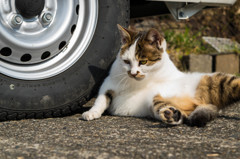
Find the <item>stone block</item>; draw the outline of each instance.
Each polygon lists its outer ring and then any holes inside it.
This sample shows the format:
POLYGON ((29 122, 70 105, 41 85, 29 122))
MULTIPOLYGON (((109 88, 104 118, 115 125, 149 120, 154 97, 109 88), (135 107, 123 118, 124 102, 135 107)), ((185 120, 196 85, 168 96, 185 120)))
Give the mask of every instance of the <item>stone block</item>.
POLYGON ((192 72, 199 72, 210 73, 212 72, 213 64, 213 57, 210 55, 195 55, 193 54, 189 56, 189 71, 192 72))
POLYGON ((228 53, 230 54, 220 54, 216 55, 215 64, 215 71, 218 72, 223 72, 233 74, 239 73, 239 57, 238 55, 233 53, 228 53))

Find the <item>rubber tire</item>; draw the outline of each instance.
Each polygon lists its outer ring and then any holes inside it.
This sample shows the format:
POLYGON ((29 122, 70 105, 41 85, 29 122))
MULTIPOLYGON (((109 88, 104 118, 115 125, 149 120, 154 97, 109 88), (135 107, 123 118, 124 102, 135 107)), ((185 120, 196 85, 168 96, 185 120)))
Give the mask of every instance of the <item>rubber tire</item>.
POLYGON ((42 80, 32 81, 22 80, 11 78, 0 73, 0 121, 9 120, 13 120, 29 118, 42 118, 63 116, 79 112, 83 109, 82 105, 86 103, 89 99, 95 95, 103 79, 106 77, 108 68, 115 58, 120 46, 120 40, 117 28, 118 23, 124 26, 127 26, 129 21, 129 8, 130 4, 129 0, 99 0, 99 11, 97 27, 93 38, 88 48, 82 57, 70 68, 64 72, 54 77, 42 80))

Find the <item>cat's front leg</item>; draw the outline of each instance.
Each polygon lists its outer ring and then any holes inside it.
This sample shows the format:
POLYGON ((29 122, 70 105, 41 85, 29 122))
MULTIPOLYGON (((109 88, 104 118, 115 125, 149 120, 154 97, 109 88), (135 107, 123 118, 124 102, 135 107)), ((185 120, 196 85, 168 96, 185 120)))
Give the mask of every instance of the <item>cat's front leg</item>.
POLYGON ((111 88, 111 84, 108 78, 104 81, 104 82, 100 89, 99 94, 97 97, 93 106, 89 111, 83 113, 82 116, 84 120, 93 120, 99 118, 100 118, 103 113, 109 106, 112 100, 114 93, 114 92, 111 88))
POLYGON ((167 124, 175 125, 182 124, 184 119, 186 115, 182 112, 176 107, 169 102, 165 100, 159 95, 158 95, 154 97, 153 102, 152 110, 155 118, 162 121, 163 122, 167 124))
POLYGON ((99 94, 92 108, 88 111, 83 113, 82 116, 84 120, 93 120, 99 118, 100 118, 104 111, 108 108, 110 101, 109 102, 109 97, 105 94, 99 94))

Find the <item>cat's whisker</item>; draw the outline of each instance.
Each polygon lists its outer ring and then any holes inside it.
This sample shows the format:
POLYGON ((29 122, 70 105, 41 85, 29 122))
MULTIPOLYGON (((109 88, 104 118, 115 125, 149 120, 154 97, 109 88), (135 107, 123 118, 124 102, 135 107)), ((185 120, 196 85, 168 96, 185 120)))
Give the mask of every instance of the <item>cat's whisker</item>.
POLYGON ((125 79, 127 82, 127 77, 123 77, 118 84, 118 86, 119 88, 124 81, 125 83, 125 79))
POLYGON ((123 85, 126 89, 127 86, 127 80, 128 82, 127 77, 123 85))
POLYGON ((112 76, 112 78, 116 78, 124 75, 127 75, 127 73, 121 73, 123 74, 118 74, 114 76, 112 76))
POLYGON ((119 87, 121 85, 122 81, 124 81, 125 78, 122 78, 118 83, 117 87, 119 87))

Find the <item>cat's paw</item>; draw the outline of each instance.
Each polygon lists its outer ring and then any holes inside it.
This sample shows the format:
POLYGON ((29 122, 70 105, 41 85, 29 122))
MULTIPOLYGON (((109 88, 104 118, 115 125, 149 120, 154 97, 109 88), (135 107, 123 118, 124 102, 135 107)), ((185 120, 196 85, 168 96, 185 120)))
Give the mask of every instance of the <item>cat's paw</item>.
POLYGON ((82 118, 85 120, 90 121, 88 120, 93 120, 101 117, 101 113, 100 113, 96 111, 88 111, 86 112, 85 112, 82 114, 82 118))
POLYGON ((182 123, 183 121, 183 116, 181 112, 174 107, 172 106, 167 106, 165 107, 160 109, 159 112, 159 116, 161 120, 165 123, 173 125, 177 125, 182 123))
POLYGON ((186 124, 190 124, 190 126, 204 127, 207 123, 208 122, 212 120, 217 117, 218 111, 217 107, 213 105, 201 105, 203 106, 199 106, 192 112, 188 118, 188 123, 186 124))

